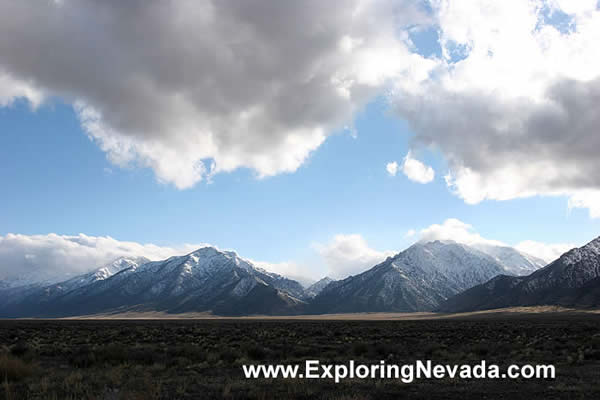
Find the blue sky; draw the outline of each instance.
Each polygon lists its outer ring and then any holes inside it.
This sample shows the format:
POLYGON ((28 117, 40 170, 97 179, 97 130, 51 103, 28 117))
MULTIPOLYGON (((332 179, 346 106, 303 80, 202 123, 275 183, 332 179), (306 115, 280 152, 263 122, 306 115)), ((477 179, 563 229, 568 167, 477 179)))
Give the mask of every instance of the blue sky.
POLYGON ((121 253, 153 251, 154 258, 179 253, 203 242, 232 250, 249 259, 277 264, 276 271, 315 277, 331 271, 356 272, 391 252, 401 250, 433 230, 440 239, 451 235, 499 241, 548 258, 600 235, 600 189, 597 133, 600 59, 596 50, 600 34, 600 11, 594 2, 545 1, 521 2, 430 2, 396 0, 388 2, 367 1, 345 11, 316 0, 299 5, 264 3, 248 9, 242 3, 218 4, 210 14, 203 9, 186 10, 152 1, 129 9, 145 39, 122 18, 120 4, 47 2, 41 10, 22 3, 0 11, 0 49, 0 175, 3 185, 0 207, 0 264, 44 268, 34 255, 67 254, 75 242, 91 241, 77 255, 96 249, 92 264, 121 253), (408 153, 419 168, 433 168, 435 179, 421 184, 403 166, 408 153), (101 12, 115 29, 106 31, 93 16, 101 12), (99 248, 98 237, 116 238, 109 250, 99 248), (394 177, 385 168, 393 161, 399 166, 394 177), (243 39, 235 27, 247 27, 243 39), (136 248, 137 243, 160 246, 136 248), (335 263, 353 264, 345 269, 335 263))
POLYGON ((279 262, 291 260, 315 262, 313 244, 326 242, 338 233, 359 233, 376 249, 402 250, 416 239, 404 236, 410 229, 419 230, 453 217, 473 225, 482 236, 513 244, 529 239, 550 243, 561 242, 582 243, 600 233, 600 221, 591 219, 583 209, 567 210, 565 197, 541 197, 504 201, 485 201, 476 205, 468 205, 449 191, 443 179, 446 167, 441 155, 424 151, 418 157, 437 171, 435 181, 425 185, 413 182, 401 173, 393 177, 386 172, 385 163, 395 160, 401 161, 408 150, 412 133, 405 122, 391 115, 385 102, 379 99, 370 104, 356 116, 354 136, 346 129, 330 137, 297 172, 259 179, 248 168, 215 176, 210 183, 202 182, 192 189, 180 190, 169 184, 159 182, 148 168, 117 168, 107 160, 104 153, 83 132, 71 107, 57 100, 34 111, 24 102, 0 110, 0 171, 4 188, 0 218, 3 222, 1 234, 16 233, 28 235, 54 233, 69 235, 109 236, 121 240, 170 246, 185 243, 210 243, 223 248, 231 248, 252 259, 279 262))

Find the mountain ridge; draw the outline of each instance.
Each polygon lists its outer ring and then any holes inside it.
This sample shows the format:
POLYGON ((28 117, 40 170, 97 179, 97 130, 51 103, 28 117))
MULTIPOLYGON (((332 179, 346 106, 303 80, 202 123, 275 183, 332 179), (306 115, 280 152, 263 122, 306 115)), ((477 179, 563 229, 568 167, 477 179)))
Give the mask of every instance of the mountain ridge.
MULTIPOLYGON (((183 256, 176 256, 160 261, 152 261, 122 269, 110 276, 82 285, 69 285, 69 290, 63 291, 58 289, 50 293, 52 287, 39 288, 29 292, 20 302, 0 305, 0 313, 10 316, 61 316, 96 313, 115 309, 158 310, 167 312, 202 311, 216 310, 226 314, 236 314, 233 304, 237 304, 249 313, 291 312, 304 303, 301 299, 304 289, 299 283, 255 267, 252 263, 239 257, 235 252, 221 251, 211 247, 204 247, 183 256), (256 304, 257 310, 249 309, 247 304, 256 304), (261 302, 255 301, 257 296, 263 298, 261 302)), ((62 285, 83 280, 92 272, 66 281, 62 285)))
MULTIPOLYGON (((168 313, 211 312, 221 315, 354 313, 359 312, 398 312, 431 311, 456 294, 510 271, 516 273, 538 268, 537 264, 517 250, 507 247, 489 246, 482 249, 453 241, 436 241, 417 243, 360 274, 335 281, 327 276, 305 289, 298 281, 268 271, 241 257, 234 251, 223 251, 211 246, 205 246, 187 254, 156 261, 140 258, 121 258, 85 274, 50 285, 33 285, 22 290, 14 289, 0 304, 0 316, 37 316, 48 317, 86 315, 111 312, 152 311, 168 313)), ((0 289, 0 293, 10 293, 5 289, 0 289)))
POLYGON ((465 245, 450 241, 433 241, 424 243, 420 242, 360 274, 329 284, 308 306, 309 312, 314 314, 349 312, 402 312, 431 311, 449 297, 504 272, 504 267, 487 254, 465 245))
POLYGON ((570 250, 545 267, 534 272, 529 275, 520 277, 500 276, 457 295, 440 305, 439 311, 446 312, 460 312, 516 306, 551 305, 570 306, 591 306, 600 305, 600 236, 581 247, 570 250))

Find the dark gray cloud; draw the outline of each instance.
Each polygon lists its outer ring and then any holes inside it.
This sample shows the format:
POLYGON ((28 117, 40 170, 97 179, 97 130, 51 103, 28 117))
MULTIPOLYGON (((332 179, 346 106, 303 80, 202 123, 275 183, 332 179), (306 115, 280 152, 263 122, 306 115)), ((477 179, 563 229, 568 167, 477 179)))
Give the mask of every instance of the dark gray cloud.
POLYGON ((569 195, 571 207, 588 207, 593 216, 600 216, 600 181, 597 157, 600 60, 596 53, 600 35, 600 14, 595 1, 537 0, 522 2, 430 0, 431 12, 423 13, 423 2, 416 0, 376 0, 277 2, 268 0, 178 1, 56 1, 32 2, 0 0, 0 106, 9 104, 15 97, 27 97, 35 106, 49 96, 58 96, 75 106, 84 129, 117 165, 132 163, 152 168, 159 179, 185 189, 211 174, 247 166, 263 177, 296 170, 335 129, 351 123, 353 113, 376 95, 393 86, 391 97, 400 116, 408 120, 416 133, 415 144, 439 149, 450 165, 449 185, 470 204, 487 199, 503 200, 536 195, 569 195), (439 32, 440 58, 425 59, 408 39, 414 26, 439 32), (570 18, 567 30, 554 28, 548 15, 559 9, 570 18))
MULTIPOLYGON (((388 79, 408 74, 421 60, 410 55, 398 31, 403 25, 422 23, 425 19, 417 3, 406 1, 319 1, 285 2, 261 0, 179 1, 58 1, 26 2, 2 0, 0 4, 0 71, 18 82, 49 96, 58 96, 76 104, 83 126, 115 163, 135 162, 153 168, 160 179, 184 188, 192 185, 208 173, 207 158, 215 161, 213 173, 248 166, 264 176, 294 170, 333 130, 351 122, 352 113, 379 91, 388 79)), ((23 91, 4 89, 4 96, 21 95, 23 91)))
MULTIPOLYGON (((600 167, 600 160, 595 149, 600 148, 600 115, 594 111, 600 106, 600 79, 588 82, 582 82, 565 79, 554 83, 547 90, 544 103, 537 103, 523 98, 508 103, 497 97, 476 92, 457 94, 431 87, 426 98, 404 96, 397 104, 397 110, 411 122, 412 127, 418 134, 415 139, 420 144, 437 146, 456 168, 468 168, 481 174, 489 174, 512 165, 519 165, 526 170, 530 166, 551 164, 551 169, 538 174, 535 187, 540 191, 571 190, 586 188, 600 188, 600 175, 592 173, 600 167)), ((515 185, 519 185, 518 177, 508 177, 515 185)), ((523 182, 523 186, 517 190, 522 192, 530 182, 523 182)))

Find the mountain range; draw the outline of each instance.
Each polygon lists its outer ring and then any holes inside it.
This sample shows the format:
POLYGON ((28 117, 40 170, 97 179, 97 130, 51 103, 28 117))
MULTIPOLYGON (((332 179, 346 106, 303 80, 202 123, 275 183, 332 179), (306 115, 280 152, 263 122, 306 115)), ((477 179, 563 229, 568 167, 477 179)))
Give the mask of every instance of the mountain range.
POLYGON ((212 247, 205 247, 183 256, 173 257, 160 261, 150 261, 144 258, 122 258, 85 274, 57 283, 34 283, 15 287, 9 283, 0 288, 0 317, 57 317, 133 311, 155 311, 169 313, 196 312, 210 312, 221 315, 287 314, 378 311, 429 311, 437 308, 450 297, 501 274, 521 275, 535 271, 544 265, 542 261, 511 248, 489 245, 476 247, 449 241, 435 241, 417 244, 362 273, 339 281, 323 278, 306 289, 296 281, 260 268, 231 251, 222 251, 212 247))
POLYGON ((444 312, 459 312, 519 306, 554 305, 580 307, 600 306, 600 237, 582 247, 570 250, 548 265, 526 276, 517 277, 504 275, 500 275, 489 281, 465 291, 441 304, 438 310, 444 312))
POLYGON ((543 262, 532 257, 525 256, 514 249, 506 247, 486 246, 485 250, 450 241, 435 241, 424 243, 418 243, 367 271, 330 284, 314 298, 308 308, 310 313, 384 312, 400 312, 431 311, 452 296, 501 274, 510 273, 515 274, 534 271, 542 266, 543 262))

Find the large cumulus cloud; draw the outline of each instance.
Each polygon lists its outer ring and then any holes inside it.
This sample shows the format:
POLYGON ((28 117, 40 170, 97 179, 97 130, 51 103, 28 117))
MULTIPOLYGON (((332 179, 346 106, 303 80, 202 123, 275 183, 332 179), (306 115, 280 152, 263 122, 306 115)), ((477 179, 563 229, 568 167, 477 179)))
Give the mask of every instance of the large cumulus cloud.
POLYGON ((415 144, 429 146, 439 150, 448 160, 450 171, 446 178, 449 187, 468 203, 474 204, 486 199, 502 200, 539 195, 565 195, 570 197, 569 207, 589 207, 591 217, 600 217, 600 158, 596 155, 600 144, 600 118, 597 111, 600 106, 600 60, 596 46, 600 39, 600 12, 595 1, 507 1, 481 0, 465 2, 459 1, 436 0, 431 2, 441 45, 441 57, 431 79, 410 87, 399 81, 395 95, 396 110, 409 121, 416 134, 415 144))
POLYGON ((40 96, 57 96, 74 104, 84 128, 116 165, 135 164, 152 168, 159 180, 172 183, 180 188, 190 187, 208 175, 241 167, 252 168, 260 177, 295 171, 332 131, 351 121, 352 114, 380 91, 391 78, 418 81, 426 77, 433 62, 410 52, 400 31, 402 27, 422 23, 427 19, 416 2, 351 0, 342 2, 319 1, 285 2, 265 0, 173 1, 120 1, 72 0, 28 2, 0 0, 0 106, 16 96, 28 97, 35 105, 40 103, 40 96))
POLYGON ((296 170, 330 133, 350 122, 354 113, 377 94, 388 92, 399 116, 409 121, 415 134, 414 145, 435 148, 449 161, 448 186, 460 197, 472 204, 488 199, 503 200, 540 195, 569 196, 569 206, 589 208, 591 217, 600 217, 600 161, 595 152, 599 146, 600 64, 596 45, 600 40, 600 14, 596 0, 535 0, 513 1, 479 0, 370 0, 281 2, 268 0, 176 1, 118 1, 70 0, 33 2, 0 0, 0 106, 7 106, 17 97, 26 97, 35 107, 54 95, 73 104, 87 133, 117 165, 135 164, 152 168, 158 179, 184 189, 213 174, 246 166, 262 177, 296 170), (440 55, 427 58, 410 42, 411 32, 429 28, 439 34, 440 55))

